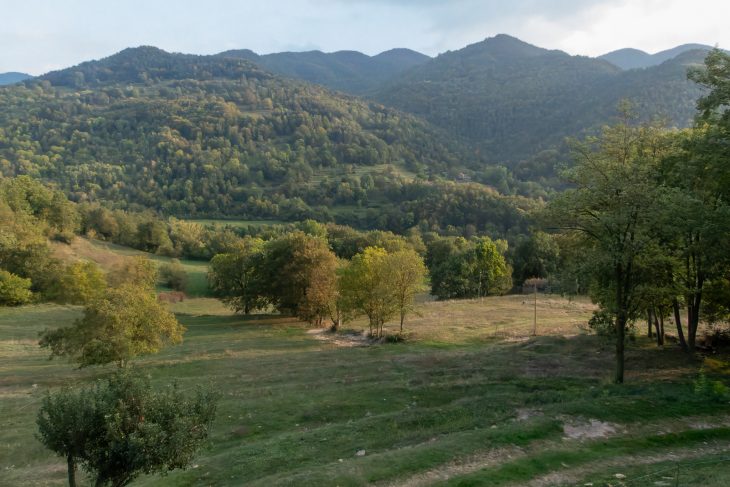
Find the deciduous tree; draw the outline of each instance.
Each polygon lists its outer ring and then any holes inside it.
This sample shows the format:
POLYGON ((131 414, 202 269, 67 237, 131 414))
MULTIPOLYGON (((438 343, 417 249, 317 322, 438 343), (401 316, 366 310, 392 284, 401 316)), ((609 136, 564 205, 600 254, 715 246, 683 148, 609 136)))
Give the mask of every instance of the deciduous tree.
POLYGON ((548 215, 552 226, 572 235, 578 240, 586 259, 584 270, 590 273, 592 294, 602 307, 612 315, 616 330, 616 359, 615 382, 620 383, 624 381, 624 352, 626 327, 638 312, 640 301, 637 289, 642 282, 638 262, 649 250, 654 237, 650 225, 656 220, 658 213, 657 203, 661 193, 656 177, 658 165, 667 154, 668 142, 657 128, 650 126, 632 126, 628 108, 621 123, 605 129, 600 139, 591 139, 575 147, 576 165, 569 175, 569 180, 574 186, 551 202, 548 215))
POLYGON ((263 254, 264 241, 260 239, 246 238, 241 241, 240 245, 234 252, 214 255, 209 267, 208 278, 209 286, 215 295, 238 312, 249 314, 251 311, 265 307, 268 302, 264 295, 261 284, 257 277, 256 267, 260 264, 263 254))
POLYGON ((175 386, 154 391, 148 379, 128 371, 120 371, 92 386, 76 391, 65 389, 45 397, 38 413, 37 422, 40 441, 47 447, 67 460, 69 486, 74 487, 76 469, 78 464, 93 477, 94 485, 120 487, 128 484, 141 474, 162 473, 187 466, 208 436, 216 408, 216 398, 214 394, 200 390, 195 397, 187 397, 175 386))
POLYGON ((130 284, 124 284, 116 288, 109 288, 102 297, 89 303, 84 311, 84 316, 76 321, 74 325, 44 332, 40 341, 40 346, 51 350, 51 356, 64 356, 78 363, 80 367, 115 363, 120 367, 125 366, 129 360, 141 355, 156 353, 165 345, 180 343, 185 329, 170 311, 163 306, 148 289, 130 284))

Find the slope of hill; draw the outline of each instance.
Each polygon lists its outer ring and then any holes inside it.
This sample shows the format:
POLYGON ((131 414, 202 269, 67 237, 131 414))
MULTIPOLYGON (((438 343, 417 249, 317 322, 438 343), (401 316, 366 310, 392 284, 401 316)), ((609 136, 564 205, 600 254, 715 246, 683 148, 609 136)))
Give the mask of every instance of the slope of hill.
POLYGON ((538 48, 506 35, 500 35, 456 51, 448 52, 420 66, 415 67, 379 89, 374 98, 383 103, 421 116, 455 136, 468 138, 494 161, 515 162, 561 144, 565 136, 581 136, 611 121, 619 101, 624 98, 632 99, 643 116, 665 115, 673 125, 684 126, 691 121, 700 88, 686 80, 686 65, 703 60, 704 51, 690 51, 664 64, 640 72, 624 71, 604 60, 569 55, 563 52, 538 48))
POLYGON ((408 49, 393 49, 371 57, 356 51, 339 51, 331 53, 324 53, 320 51, 298 52, 285 52, 261 55, 245 49, 228 51, 219 53, 219 57, 238 58, 249 60, 270 71, 282 75, 301 79, 353 94, 362 94, 371 91, 384 82, 413 67, 427 62, 430 57, 408 49))
MULTIPOLYGON (((374 103, 330 92, 322 87, 277 77, 242 59, 170 54, 152 47, 128 49, 106 59, 86 63, 0 90, 0 171, 5 175, 27 174, 56 182, 77 201, 110 200, 123 207, 138 206, 160 209, 176 215, 235 215, 247 218, 271 218, 297 220, 312 217, 330 221, 339 206, 364 210, 377 200, 378 207, 392 203, 389 194, 398 195, 406 173, 421 178, 461 172, 466 164, 477 165, 475 156, 421 120, 374 103)), ((398 214, 392 225, 416 224, 398 214)))
POLYGON ((32 76, 28 74, 24 73, 16 72, 9 72, 5 73, 0 73, 0 86, 14 84, 27 79, 32 78, 32 76))
POLYGON ((628 48, 613 51, 598 57, 613 64, 618 67, 625 70, 652 67, 674 58, 686 52, 698 50, 709 51, 713 47, 708 45, 698 44, 685 44, 653 54, 650 54, 638 49, 628 48))

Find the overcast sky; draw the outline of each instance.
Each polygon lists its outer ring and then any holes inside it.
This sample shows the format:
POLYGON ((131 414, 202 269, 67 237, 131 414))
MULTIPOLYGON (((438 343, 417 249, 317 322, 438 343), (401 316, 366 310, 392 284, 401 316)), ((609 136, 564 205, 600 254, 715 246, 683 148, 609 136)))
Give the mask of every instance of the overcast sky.
POLYGON ((19 71, 37 74, 107 56, 129 46, 153 45, 169 51, 208 54, 235 48, 248 48, 260 53, 319 49, 327 52, 348 49, 374 54, 395 47, 407 47, 431 55, 457 49, 500 33, 506 33, 542 47, 564 50, 569 53, 595 56, 624 47, 634 47, 653 52, 690 42, 730 47, 730 0, 323 0, 61 0, 0 0, 0 72, 19 71))

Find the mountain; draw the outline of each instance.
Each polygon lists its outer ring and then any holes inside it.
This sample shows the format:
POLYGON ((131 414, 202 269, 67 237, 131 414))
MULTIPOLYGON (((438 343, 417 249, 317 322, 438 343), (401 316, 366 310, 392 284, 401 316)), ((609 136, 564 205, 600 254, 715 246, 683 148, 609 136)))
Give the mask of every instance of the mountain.
POLYGON ((695 50, 708 51, 712 49, 712 46, 700 44, 684 44, 677 47, 659 52, 652 55, 641 50, 630 48, 620 49, 598 57, 620 68, 626 70, 655 66, 674 58, 686 52, 695 50))
POLYGON ((6 73, 0 73, 0 86, 14 84, 27 79, 32 78, 32 76, 24 73, 16 72, 8 72, 6 73))
MULTIPOLYGON (((424 181, 464 171, 467 165, 476 165, 474 154, 422 120, 378 104, 331 91, 323 87, 274 75, 241 58, 172 54, 153 47, 130 48, 107 58, 89 62, 0 89, 0 161, 3 176, 27 174, 55 183, 77 201, 109 201, 121 208, 152 208, 176 215, 217 215, 292 220, 311 218, 369 224, 403 230, 417 224, 415 211, 390 213, 380 209, 410 195, 425 195, 436 191, 424 181), (416 180, 420 181, 410 193, 402 189, 416 180)), ((511 206, 492 191, 486 197, 496 201, 492 209, 508 215, 511 206)))
POLYGON ((624 71, 605 60, 569 55, 561 51, 542 49, 506 35, 499 35, 456 51, 447 52, 424 64, 414 67, 379 88, 373 97, 377 101, 420 116, 455 136, 470 140, 488 160, 512 164, 562 144, 565 137, 582 136, 613 120, 619 100, 627 98, 633 101, 639 114, 646 118, 662 115, 667 117, 672 125, 685 126, 691 123, 696 101, 702 90, 686 79, 687 65, 701 63, 705 53, 701 51, 689 51, 660 65, 639 71, 624 71))
POLYGON ((219 57, 246 59, 273 73, 300 79, 352 94, 363 94, 371 91, 378 86, 410 68, 426 62, 431 58, 418 52, 403 48, 389 50, 372 57, 356 51, 339 51, 331 53, 324 53, 320 51, 296 52, 287 52, 259 55, 249 50, 233 50, 220 53, 219 57))
POLYGON ((598 57, 598 59, 602 59, 622 69, 628 70, 629 69, 644 68, 654 65, 653 59, 652 55, 644 51, 632 48, 623 48, 598 57))

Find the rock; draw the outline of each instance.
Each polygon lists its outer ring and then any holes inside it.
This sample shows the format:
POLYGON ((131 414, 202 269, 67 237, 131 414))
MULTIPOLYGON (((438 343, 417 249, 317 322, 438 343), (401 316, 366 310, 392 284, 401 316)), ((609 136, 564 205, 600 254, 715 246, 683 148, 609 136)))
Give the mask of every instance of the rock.
POLYGON ((627 477, 624 474, 618 473, 614 475, 616 477, 614 478, 620 479, 624 479, 627 477))
POLYGON ((355 455, 355 456, 360 457, 367 455, 365 450, 358 450, 355 455))

